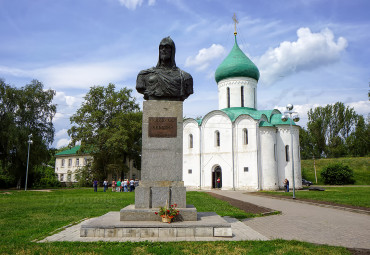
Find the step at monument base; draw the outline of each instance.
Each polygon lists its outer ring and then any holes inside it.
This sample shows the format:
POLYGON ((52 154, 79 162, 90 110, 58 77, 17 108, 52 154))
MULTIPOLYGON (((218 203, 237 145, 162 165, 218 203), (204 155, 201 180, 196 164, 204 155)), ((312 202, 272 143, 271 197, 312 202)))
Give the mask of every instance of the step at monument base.
MULTIPOLYGON (((159 216, 154 213, 159 211, 159 208, 149 208, 147 209, 135 208, 135 205, 131 204, 133 205, 129 205, 124 208, 120 210, 120 220, 123 221, 158 221, 162 218, 159 216)), ((192 205, 186 205, 186 208, 177 208, 180 212, 180 214, 176 217, 183 221, 197 221, 197 212, 196 208, 192 205)))
POLYGON ((80 229, 80 237, 104 237, 108 238, 113 237, 131 237, 135 238, 160 237, 174 238, 179 237, 232 237, 231 224, 227 222, 220 216, 213 212, 198 212, 198 217, 197 221, 190 221, 174 222, 170 224, 157 221, 120 221, 120 212, 109 212, 109 213, 91 220, 87 223, 82 225, 80 229))

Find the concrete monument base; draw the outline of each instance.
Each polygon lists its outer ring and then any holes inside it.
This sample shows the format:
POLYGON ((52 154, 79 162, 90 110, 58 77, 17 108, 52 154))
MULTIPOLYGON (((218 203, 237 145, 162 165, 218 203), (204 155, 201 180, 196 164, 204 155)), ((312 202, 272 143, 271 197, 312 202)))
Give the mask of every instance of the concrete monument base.
POLYGON ((196 221, 192 221, 174 222, 170 224, 157 221, 119 221, 118 212, 109 212, 109 213, 94 219, 87 223, 82 225, 80 229, 80 237, 103 237, 107 238, 112 237, 133 237, 131 238, 162 237, 173 238, 180 237, 232 237, 231 224, 226 221, 214 212, 199 212, 196 221))

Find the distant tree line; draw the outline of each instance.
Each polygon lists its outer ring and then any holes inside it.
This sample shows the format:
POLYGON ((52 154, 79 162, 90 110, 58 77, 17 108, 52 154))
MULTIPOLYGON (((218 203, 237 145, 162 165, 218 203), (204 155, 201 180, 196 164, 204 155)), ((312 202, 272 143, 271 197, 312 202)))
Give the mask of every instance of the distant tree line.
POLYGON ((335 158, 339 157, 352 156, 356 157, 369 155, 370 147, 370 131, 369 118, 366 122, 363 116, 356 113, 353 108, 346 106, 342 102, 338 102, 332 105, 327 105, 323 107, 317 107, 308 111, 308 118, 307 129, 303 128, 300 131, 300 139, 301 157, 302 159, 317 158, 335 158))
MULTIPOLYGON (((4 80, 0 79, 0 188, 20 186, 24 187, 26 173, 29 135, 32 134, 32 141, 29 159, 29 166, 28 187, 41 187, 60 186, 55 173, 55 153, 68 149, 68 147, 58 150, 48 147, 54 142, 54 128, 52 120, 56 112, 56 105, 52 103, 55 94, 54 90, 45 90, 42 83, 36 80, 23 87, 19 88, 6 84, 4 80)), ((115 91, 115 85, 110 83, 107 87, 99 86, 92 87, 85 97, 82 105, 70 119, 72 127, 67 131, 72 140, 70 147, 81 142, 81 152, 89 152, 94 158, 92 162, 77 173, 83 183, 89 183, 94 178, 101 180, 107 178, 108 173, 119 177, 129 170, 126 162, 133 161, 136 168, 140 169, 141 157, 141 129, 142 115, 139 106, 131 95, 132 90, 125 88, 115 91)))
POLYGON ((53 152, 48 146, 54 141, 54 129, 52 121, 56 111, 56 105, 52 103, 53 98, 55 94, 54 90, 45 90, 41 82, 35 80, 23 87, 17 88, 5 83, 6 82, 0 78, 0 187, 5 187, 24 186, 27 166, 28 145, 29 135, 32 134, 32 141, 29 159, 29 171, 28 186, 45 184, 47 185, 56 180, 53 167, 49 164, 53 152))

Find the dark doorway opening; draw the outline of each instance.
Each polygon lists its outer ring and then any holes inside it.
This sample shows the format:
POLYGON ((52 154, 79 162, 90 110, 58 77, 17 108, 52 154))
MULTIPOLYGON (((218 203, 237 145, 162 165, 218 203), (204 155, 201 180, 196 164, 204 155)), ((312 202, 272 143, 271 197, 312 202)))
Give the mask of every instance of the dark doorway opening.
POLYGON ((222 171, 220 166, 216 166, 213 172, 212 173, 212 188, 222 188, 222 171), (220 180, 218 183, 217 180, 220 179, 220 180))

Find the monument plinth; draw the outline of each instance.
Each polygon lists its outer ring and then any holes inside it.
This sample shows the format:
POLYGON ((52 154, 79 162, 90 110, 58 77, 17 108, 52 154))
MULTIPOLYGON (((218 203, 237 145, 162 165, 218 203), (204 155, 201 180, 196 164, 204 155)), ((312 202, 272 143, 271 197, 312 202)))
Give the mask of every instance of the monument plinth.
POLYGON ((183 101, 172 101, 150 100, 143 102, 142 144, 142 167, 141 174, 142 178, 139 185, 135 190, 135 207, 131 206, 121 209, 121 220, 125 221, 132 220, 152 220, 159 217, 153 213, 160 207, 166 206, 166 201, 169 205, 177 204, 182 220, 197 220, 196 210, 194 207, 186 205, 186 189, 182 180, 183 148, 183 101), (138 219, 139 215, 143 219, 138 219))

